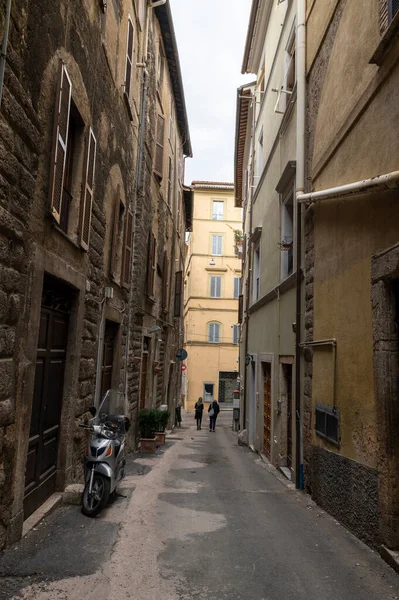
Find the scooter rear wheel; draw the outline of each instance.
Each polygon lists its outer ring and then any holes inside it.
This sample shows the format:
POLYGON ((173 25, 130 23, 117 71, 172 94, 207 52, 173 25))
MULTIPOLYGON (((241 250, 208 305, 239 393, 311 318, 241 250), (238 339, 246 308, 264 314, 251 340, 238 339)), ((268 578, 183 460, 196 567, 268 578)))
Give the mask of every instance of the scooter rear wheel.
POLYGON ((94 517, 100 513, 106 505, 109 499, 110 493, 110 483, 109 479, 95 472, 93 479, 92 490, 92 494, 89 493, 90 480, 86 483, 82 497, 82 513, 87 516, 94 517))

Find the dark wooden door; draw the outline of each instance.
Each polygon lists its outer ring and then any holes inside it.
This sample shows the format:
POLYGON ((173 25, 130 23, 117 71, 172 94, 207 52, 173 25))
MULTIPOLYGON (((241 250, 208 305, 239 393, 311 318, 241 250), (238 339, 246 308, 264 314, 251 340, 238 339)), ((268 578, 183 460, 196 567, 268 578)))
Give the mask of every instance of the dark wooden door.
POLYGON ((271 363, 263 363, 264 391, 264 452, 266 456, 270 459, 271 447, 271 363))
POLYGON ((287 467, 290 468, 292 467, 292 365, 288 364, 283 366, 285 372, 285 376, 287 389, 287 467))
POLYGON ((58 447, 63 391, 64 375, 68 327, 68 315, 60 311, 42 307, 37 353, 33 401, 28 451, 25 474, 24 518, 26 518, 37 508, 55 491, 56 481, 58 447))
POLYGON ((112 382, 113 372, 114 356, 115 344, 118 328, 117 324, 106 320, 104 335, 103 354, 101 378, 101 399, 108 390, 112 389, 112 382))

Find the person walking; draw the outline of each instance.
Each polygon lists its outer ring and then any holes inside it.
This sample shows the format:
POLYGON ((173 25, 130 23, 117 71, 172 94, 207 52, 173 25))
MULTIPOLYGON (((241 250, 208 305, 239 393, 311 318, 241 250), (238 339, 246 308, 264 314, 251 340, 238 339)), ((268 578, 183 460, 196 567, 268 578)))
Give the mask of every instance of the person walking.
POLYGON ((199 397, 198 400, 195 405, 195 418, 197 425, 197 430, 201 430, 202 419, 204 407, 202 399, 202 397, 199 397))
POLYGON ((220 411, 220 407, 217 401, 213 399, 213 402, 209 404, 208 412, 210 419, 210 432, 215 432, 215 428, 217 416, 218 415, 220 411))

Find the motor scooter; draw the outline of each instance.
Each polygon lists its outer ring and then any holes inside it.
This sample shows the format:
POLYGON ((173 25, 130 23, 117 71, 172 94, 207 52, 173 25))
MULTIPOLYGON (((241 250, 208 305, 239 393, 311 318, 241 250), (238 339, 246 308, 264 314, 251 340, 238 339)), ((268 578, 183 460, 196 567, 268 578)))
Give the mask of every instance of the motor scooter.
POLYGON ((124 455, 126 433, 130 426, 130 421, 123 413, 123 395, 113 390, 107 390, 98 408, 90 407, 89 411, 93 417, 88 424, 80 424, 79 427, 90 430, 90 439, 85 450, 84 461, 85 483, 84 491, 82 495, 82 513, 93 518, 98 515, 106 505, 111 494, 115 492, 117 486, 125 475, 125 467, 126 461, 124 455))

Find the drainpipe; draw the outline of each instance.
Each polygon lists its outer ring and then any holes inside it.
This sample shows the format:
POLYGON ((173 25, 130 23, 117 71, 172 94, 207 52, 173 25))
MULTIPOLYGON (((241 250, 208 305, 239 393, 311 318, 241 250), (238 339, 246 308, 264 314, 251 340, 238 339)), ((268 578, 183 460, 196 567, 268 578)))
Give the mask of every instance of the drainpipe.
POLYGON ((399 186, 399 171, 395 171, 390 173, 368 179, 347 184, 336 187, 318 191, 306 194, 302 193, 297 195, 297 202, 301 203, 314 202, 335 199, 373 192, 397 189, 399 186))
MULTIPOLYGON (((296 54, 297 90, 297 120, 296 143, 296 159, 297 163, 296 176, 296 198, 304 194, 305 188, 305 126, 306 104, 306 0, 297 0, 297 34, 296 38, 297 44, 296 54)), ((297 200, 296 207, 296 323, 295 376, 295 403, 296 425, 296 463, 295 468, 296 488, 303 489, 304 485, 303 476, 303 453, 302 430, 301 401, 301 323, 302 305, 301 301, 302 247, 302 206, 297 200)))
POLYGON ((4 35, 2 43, 1 53, 0 58, 0 106, 1 108, 2 94, 3 92, 4 78, 6 59, 7 54, 8 38, 10 21, 10 17, 12 0, 7 0, 6 13, 4 32, 4 35))

